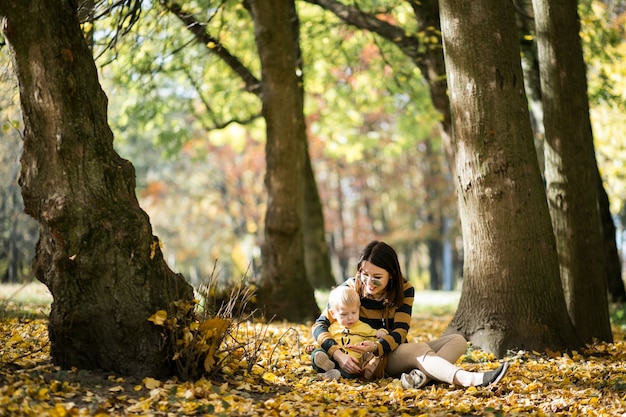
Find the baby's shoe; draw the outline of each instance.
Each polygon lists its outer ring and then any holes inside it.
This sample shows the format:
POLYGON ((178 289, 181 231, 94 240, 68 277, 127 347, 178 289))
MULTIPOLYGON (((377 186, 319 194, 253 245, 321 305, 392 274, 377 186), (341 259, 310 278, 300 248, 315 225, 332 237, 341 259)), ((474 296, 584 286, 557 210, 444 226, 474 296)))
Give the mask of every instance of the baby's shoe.
POLYGON ((323 379, 332 380, 337 380, 340 378, 341 374, 339 370, 337 369, 331 369, 327 371, 319 374, 323 379))

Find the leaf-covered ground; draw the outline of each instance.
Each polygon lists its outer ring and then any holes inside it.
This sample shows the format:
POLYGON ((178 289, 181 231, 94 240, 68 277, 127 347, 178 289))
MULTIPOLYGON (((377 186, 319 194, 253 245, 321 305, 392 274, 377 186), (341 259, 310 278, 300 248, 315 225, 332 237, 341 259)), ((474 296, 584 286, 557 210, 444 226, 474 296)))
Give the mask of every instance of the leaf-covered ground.
MULTIPOLYGON (((532 352, 514 352, 509 357, 512 363, 509 373, 496 387, 462 389, 443 384, 434 384, 421 389, 404 390, 398 381, 391 378, 369 383, 351 380, 328 381, 319 379, 312 370, 304 347, 312 342, 309 324, 275 323, 265 326, 250 323, 240 329, 252 340, 264 335, 263 341, 254 348, 257 364, 249 364, 243 356, 225 367, 224 373, 194 382, 160 381, 149 378, 130 378, 94 371, 58 369, 50 363, 45 318, 34 318, 31 311, 17 311, 25 306, 9 303, 0 322, 0 416, 182 416, 205 415, 251 416, 293 416, 458 415, 592 415, 614 416, 626 414, 626 348, 622 331, 614 328, 615 343, 590 346, 587 350, 570 356, 532 352)), ((414 318, 410 339, 426 340, 442 333, 451 316, 420 314, 414 318)), ((468 353, 458 364, 468 370, 492 369, 498 364, 490 355, 468 349, 468 353)))

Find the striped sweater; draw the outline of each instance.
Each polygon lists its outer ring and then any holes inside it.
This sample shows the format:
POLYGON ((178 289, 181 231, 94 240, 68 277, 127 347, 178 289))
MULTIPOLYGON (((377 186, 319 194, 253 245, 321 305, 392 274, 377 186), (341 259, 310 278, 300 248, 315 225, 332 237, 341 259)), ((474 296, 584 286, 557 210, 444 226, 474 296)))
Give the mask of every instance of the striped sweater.
MULTIPOLYGON (((391 305, 386 299, 379 301, 361 297, 360 320, 376 329, 384 328, 388 330, 389 334, 376 341, 377 347, 377 356, 382 356, 396 349, 399 344, 406 342, 409 329, 414 298, 414 287, 405 279, 403 290, 404 294, 404 303, 400 306, 391 305)), ((329 327, 334 321, 326 308, 315 322, 312 328, 313 336, 318 343, 331 357, 336 350, 340 348, 329 331, 329 327)), ((354 278, 350 278, 340 285, 354 286, 354 278)))

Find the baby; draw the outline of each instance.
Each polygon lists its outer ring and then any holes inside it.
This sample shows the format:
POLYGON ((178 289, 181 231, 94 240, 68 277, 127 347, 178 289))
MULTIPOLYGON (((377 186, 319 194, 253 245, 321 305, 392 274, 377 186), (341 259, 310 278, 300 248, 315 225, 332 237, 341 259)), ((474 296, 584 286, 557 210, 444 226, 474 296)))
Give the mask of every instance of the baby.
MULTIPOLYGON (((354 289, 346 285, 342 285, 335 288, 330 292, 328 302, 328 310, 331 318, 335 320, 329 327, 329 332, 342 351, 358 359, 364 367, 369 358, 363 358, 361 354, 345 346, 358 344, 366 340, 379 339, 389 333, 385 329, 376 330, 359 319, 360 297, 354 289)), ((312 367, 326 379, 337 379, 341 376, 348 378, 356 378, 361 374, 350 374, 340 369, 337 363, 320 347, 311 352, 312 367)))

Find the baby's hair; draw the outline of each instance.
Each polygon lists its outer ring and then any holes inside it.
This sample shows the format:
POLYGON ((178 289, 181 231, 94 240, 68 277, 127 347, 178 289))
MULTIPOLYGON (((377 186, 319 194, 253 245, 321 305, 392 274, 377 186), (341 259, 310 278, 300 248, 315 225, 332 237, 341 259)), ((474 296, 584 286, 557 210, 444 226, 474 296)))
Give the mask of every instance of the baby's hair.
POLYGON ((341 285, 333 289, 329 294, 328 303, 331 310, 335 311, 341 306, 347 305, 348 306, 360 306, 360 298, 357 292, 352 288, 345 285, 341 285))

